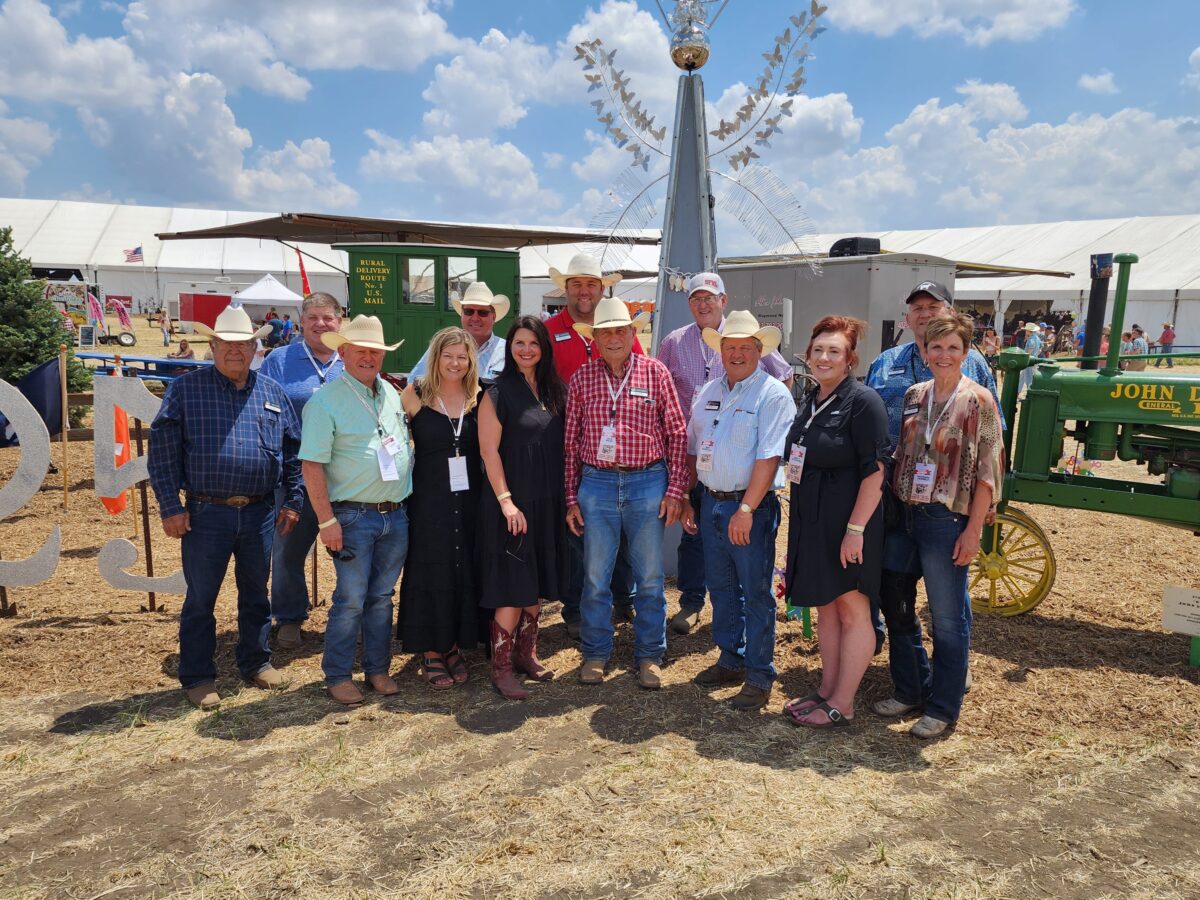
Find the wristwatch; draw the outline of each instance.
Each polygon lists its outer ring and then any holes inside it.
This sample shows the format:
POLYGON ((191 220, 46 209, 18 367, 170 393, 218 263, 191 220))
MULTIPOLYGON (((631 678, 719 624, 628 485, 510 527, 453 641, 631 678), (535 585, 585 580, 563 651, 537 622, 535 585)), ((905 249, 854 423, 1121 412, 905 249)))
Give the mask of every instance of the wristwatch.
POLYGON ((749 505, 743 502, 739 506, 739 511, 747 514, 751 514, 755 511, 749 505))

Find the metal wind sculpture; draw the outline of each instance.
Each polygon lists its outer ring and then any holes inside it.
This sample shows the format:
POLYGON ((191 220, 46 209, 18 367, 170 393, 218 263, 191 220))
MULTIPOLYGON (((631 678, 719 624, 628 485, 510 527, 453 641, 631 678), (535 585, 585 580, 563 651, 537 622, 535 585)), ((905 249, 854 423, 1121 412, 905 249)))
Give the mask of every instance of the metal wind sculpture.
POLYGON ((715 206, 738 219, 767 253, 795 252, 817 270, 812 224, 791 189, 767 167, 756 162, 793 112, 793 105, 805 82, 805 62, 811 56, 810 42, 826 29, 817 23, 827 8, 813 0, 810 9, 793 16, 770 50, 762 55, 765 63, 735 114, 710 131, 706 128, 702 81, 698 73, 711 55, 708 33, 730 0, 677 0, 671 15, 655 0, 671 34, 670 52, 673 63, 685 72, 679 79, 673 140, 670 152, 664 149, 666 126, 659 126, 630 87, 630 79, 616 64, 617 49, 608 50, 598 37, 575 47, 591 92, 605 92, 591 103, 598 122, 617 147, 630 154, 629 165, 605 194, 608 203, 589 224, 598 236, 594 250, 608 268, 626 267, 633 237, 651 224, 657 211, 650 191, 661 181, 668 180, 654 339, 689 320, 684 304, 665 302, 672 293, 680 293, 692 273, 713 269, 716 259, 715 206), (640 175, 656 157, 670 159, 669 171, 646 182, 640 175), (718 193, 712 192, 712 176, 717 177, 718 193), (709 150, 710 136, 720 146, 709 150), (716 168, 723 160, 730 172, 716 168))

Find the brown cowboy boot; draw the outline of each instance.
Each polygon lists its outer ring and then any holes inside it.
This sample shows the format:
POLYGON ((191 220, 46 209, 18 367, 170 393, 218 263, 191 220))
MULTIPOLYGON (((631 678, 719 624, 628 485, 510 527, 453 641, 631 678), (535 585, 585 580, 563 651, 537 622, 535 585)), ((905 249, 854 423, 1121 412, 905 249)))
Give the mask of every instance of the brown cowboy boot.
POLYGON ((528 693, 521 685, 513 674, 513 634, 503 629, 494 619, 491 623, 490 639, 491 653, 491 680, 496 689, 507 699, 522 700, 527 698, 528 693))
POLYGON ((555 675, 553 671, 545 667, 537 657, 537 642, 539 631, 538 616, 527 609, 523 609, 516 631, 515 640, 515 651, 513 657, 513 667, 536 681, 543 682, 554 680, 555 675))

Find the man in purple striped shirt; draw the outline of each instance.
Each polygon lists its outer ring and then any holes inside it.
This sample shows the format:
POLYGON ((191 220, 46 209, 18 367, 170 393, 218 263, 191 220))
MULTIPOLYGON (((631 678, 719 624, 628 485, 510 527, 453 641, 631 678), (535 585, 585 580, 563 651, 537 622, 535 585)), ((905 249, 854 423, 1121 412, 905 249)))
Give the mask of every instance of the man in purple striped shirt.
MULTIPOLYGON (((688 283, 688 303, 695 322, 669 333, 660 343, 656 357, 666 365, 671 373, 685 418, 690 421, 692 404, 706 383, 725 374, 720 355, 703 342, 702 333, 705 328, 723 331, 727 298, 723 281, 718 274, 705 272, 694 275, 688 283)), ((707 591, 704 575, 704 554, 700 534, 691 535, 684 531, 678 548, 677 585, 681 593, 680 610, 671 620, 672 631, 686 635, 697 625, 707 591)), ((791 388, 795 373, 778 351, 762 356, 759 367, 791 388)), ((699 509, 699 485, 690 498, 694 509, 699 509)))

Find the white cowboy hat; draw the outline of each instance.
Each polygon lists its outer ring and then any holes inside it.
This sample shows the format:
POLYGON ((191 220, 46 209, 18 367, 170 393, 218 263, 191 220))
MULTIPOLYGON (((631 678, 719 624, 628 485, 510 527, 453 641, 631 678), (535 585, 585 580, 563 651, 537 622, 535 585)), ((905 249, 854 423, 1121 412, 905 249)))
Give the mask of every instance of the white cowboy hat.
POLYGON ((613 273, 606 276, 601 273, 600 264, 596 258, 586 253, 579 253, 572 258, 565 273, 561 272, 552 266, 548 271, 551 280, 560 288, 565 289, 567 280, 573 277, 591 277, 600 280, 604 287, 609 287, 621 281, 623 276, 618 273, 613 273))
POLYGON ((748 310, 739 310, 728 314, 722 332, 706 327, 701 334, 704 342, 713 349, 720 352, 722 338, 754 338, 761 342, 763 356, 772 352, 780 345, 782 337, 780 330, 773 326, 760 327, 758 322, 748 310))
POLYGON ((321 335, 322 342, 328 347, 335 350, 343 344, 348 343, 362 347, 391 352, 401 346, 403 340, 393 344, 385 343, 383 326, 379 318, 373 316, 359 315, 352 320, 344 323, 338 332, 326 332, 321 335))
POLYGON ((627 305, 620 298, 612 297, 605 297, 600 300, 595 307, 593 324, 574 323, 573 328, 586 339, 592 340, 594 328, 606 328, 632 325, 636 331, 650 319, 647 313, 641 313, 636 317, 631 319, 627 305))
POLYGON ((451 303, 456 312, 461 316, 463 306, 473 306, 492 307, 495 311, 495 317, 497 321, 504 318, 510 310, 511 306, 510 300, 505 295, 492 293, 486 282, 478 281, 472 283, 467 287, 462 299, 451 298, 451 303))
POLYGON ((256 330, 249 316, 241 306, 231 306, 225 308, 215 320, 215 327, 211 328, 202 322, 194 322, 195 331, 201 335, 210 338, 215 337, 224 341, 246 341, 260 339, 271 332, 271 327, 268 323, 256 330))
POLYGON ((1024 330, 1029 333, 1035 332, 1039 332, 1042 328, 1037 324, 1039 323, 1032 322, 1025 324, 1024 330))

